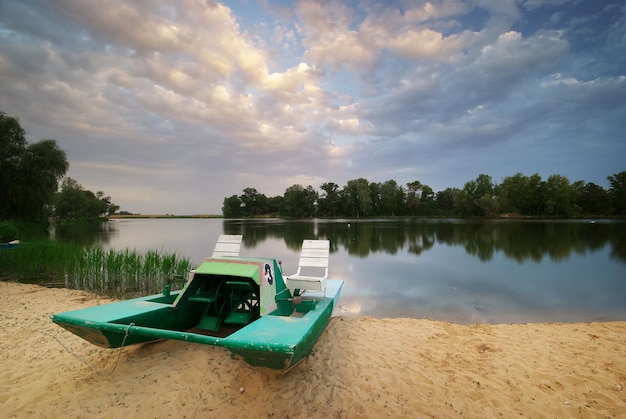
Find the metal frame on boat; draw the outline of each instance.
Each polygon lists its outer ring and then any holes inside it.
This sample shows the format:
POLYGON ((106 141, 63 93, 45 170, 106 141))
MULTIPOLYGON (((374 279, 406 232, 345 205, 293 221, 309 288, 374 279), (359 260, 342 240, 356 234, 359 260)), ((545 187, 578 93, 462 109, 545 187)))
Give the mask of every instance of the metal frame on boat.
POLYGON ((195 270, 191 271, 182 290, 170 292, 166 286, 163 293, 53 315, 52 321, 95 345, 107 348, 115 348, 162 339, 172 339, 224 347, 241 357, 251 365, 282 371, 288 370, 308 355, 330 320, 343 284, 341 280, 327 279, 329 242, 325 240, 304 240, 300 264, 305 265, 313 247, 315 256, 314 268, 326 264, 326 273, 320 277, 299 274, 284 278, 280 266, 275 259, 243 257, 238 256, 242 236, 221 235, 218 241, 213 256, 204 260, 195 270))

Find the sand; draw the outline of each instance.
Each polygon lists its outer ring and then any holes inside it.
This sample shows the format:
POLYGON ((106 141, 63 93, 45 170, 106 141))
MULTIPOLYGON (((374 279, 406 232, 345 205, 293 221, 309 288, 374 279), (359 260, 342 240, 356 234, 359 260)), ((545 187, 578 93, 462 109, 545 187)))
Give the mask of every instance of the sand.
POLYGON ((585 418, 626 417, 626 322, 569 324, 462 325, 419 319, 380 319, 344 316, 334 317, 309 357, 285 375, 276 375, 254 369, 222 348, 172 341, 164 341, 116 350, 97 348, 50 322, 52 313, 108 302, 85 292, 0 281, 0 306, 3 327, 0 331, 0 416, 38 418, 193 418, 268 417, 279 418, 480 417, 585 418))

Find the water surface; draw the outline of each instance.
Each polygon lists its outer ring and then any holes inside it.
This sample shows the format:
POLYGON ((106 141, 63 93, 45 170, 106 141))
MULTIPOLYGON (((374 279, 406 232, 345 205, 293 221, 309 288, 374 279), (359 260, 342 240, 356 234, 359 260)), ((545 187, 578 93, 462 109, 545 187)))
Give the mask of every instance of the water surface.
POLYGON ((330 277, 345 280, 339 304, 339 313, 384 317, 430 318, 461 323, 487 322, 492 323, 606 321, 626 319, 626 221, 604 221, 430 220, 403 219, 359 220, 316 220, 294 221, 277 220, 167 219, 118 219, 88 228, 56 227, 55 236, 59 239, 76 241, 87 245, 97 243, 113 248, 158 249, 188 257, 195 264, 210 254, 219 234, 243 234, 242 256, 272 257, 281 260, 286 274, 295 272, 302 239, 331 239, 330 277))

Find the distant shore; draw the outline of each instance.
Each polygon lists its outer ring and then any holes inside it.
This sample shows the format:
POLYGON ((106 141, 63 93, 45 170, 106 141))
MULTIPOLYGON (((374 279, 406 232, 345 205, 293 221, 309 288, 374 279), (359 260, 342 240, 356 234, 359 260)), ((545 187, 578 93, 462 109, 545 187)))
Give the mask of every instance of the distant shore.
POLYGON ((206 218, 225 218, 221 215, 202 214, 188 215, 184 215, 162 214, 131 214, 127 215, 110 215, 106 218, 113 219, 123 219, 146 218, 206 218))
MULTIPOLYGON (((626 217, 622 216, 614 216, 610 217, 606 216, 592 216, 568 218, 561 218, 541 216, 534 216, 522 215, 515 213, 504 213, 496 216, 468 217, 429 216, 387 216, 365 217, 354 218, 352 217, 311 217, 306 219, 338 220, 336 219, 356 220, 364 220, 362 221, 381 219, 408 219, 412 218, 417 219, 455 219, 470 220, 474 219, 481 220, 499 219, 542 220, 560 221, 577 220, 622 220, 626 217)), ((152 219, 159 218, 226 218, 222 215, 206 214, 178 215, 170 214, 115 214, 105 217, 111 219, 135 219, 148 218, 152 219)), ((288 220, 295 219, 291 217, 284 217, 277 215, 263 215, 252 217, 239 217, 245 219, 259 219, 276 218, 288 220)))

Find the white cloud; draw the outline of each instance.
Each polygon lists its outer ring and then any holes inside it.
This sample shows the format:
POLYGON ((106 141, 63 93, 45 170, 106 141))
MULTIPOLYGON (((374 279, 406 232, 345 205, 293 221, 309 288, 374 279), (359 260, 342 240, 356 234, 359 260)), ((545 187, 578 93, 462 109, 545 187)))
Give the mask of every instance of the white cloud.
POLYGON ((377 182, 396 177, 399 184, 417 179, 436 188, 459 185, 476 176, 476 168, 495 177, 540 170, 542 164, 559 173, 552 161, 562 161, 563 174, 576 179, 585 175, 570 174, 576 166, 589 168, 589 138, 596 138, 595 159, 604 163, 587 170, 597 184, 624 165, 614 157, 624 153, 624 55, 617 52, 623 44, 624 8, 598 8, 591 16, 581 15, 575 6, 593 3, 528 0, 488 1, 373 2, 301 1, 285 5, 272 2, 222 3, 195 0, 103 3, 68 0, 35 3, 6 0, 0 4, 0 110, 19 117, 31 141, 55 137, 70 159, 70 175, 90 189, 104 191, 126 210, 151 212, 219 212, 223 198, 251 186, 266 194, 282 194, 292 183, 317 186, 327 180, 340 184, 362 176, 377 182), (585 148, 572 148, 569 161, 559 154, 565 144, 578 144, 585 148), (508 173, 511 152, 521 163, 508 173))
POLYGON ((526 0, 521 3, 526 9, 531 10, 546 6, 551 7, 557 7, 569 4, 575 3, 579 0, 526 0))
POLYGON ((508 73, 531 73, 546 67, 552 67, 555 62, 565 57, 568 52, 568 43, 562 39, 562 34, 554 31, 537 33, 528 38, 523 38, 519 32, 510 31, 501 35, 495 43, 484 47, 481 52, 481 56, 478 62, 484 67, 485 72, 489 74, 508 73))

